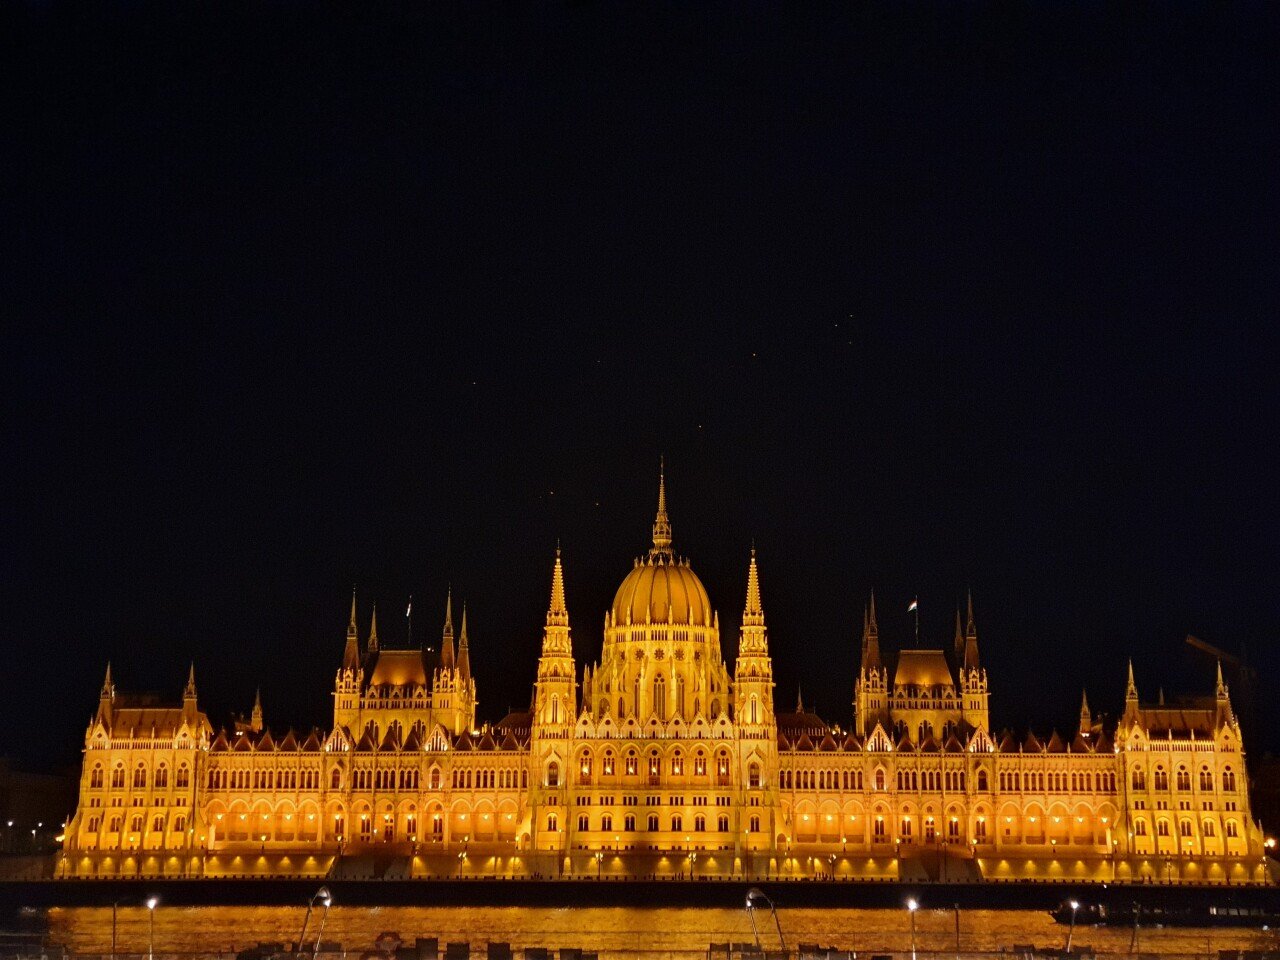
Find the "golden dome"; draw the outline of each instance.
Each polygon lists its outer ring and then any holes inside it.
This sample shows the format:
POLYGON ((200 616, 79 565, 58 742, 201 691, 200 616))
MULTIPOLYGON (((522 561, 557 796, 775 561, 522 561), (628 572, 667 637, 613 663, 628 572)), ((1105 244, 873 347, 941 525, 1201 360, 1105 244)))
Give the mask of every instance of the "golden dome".
POLYGON ((616 593, 612 609, 613 624, 618 625, 633 623, 671 623, 710 626, 712 613, 709 597, 705 588, 686 562, 668 556, 652 554, 637 564, 624 580, 616 593))
POLYGON ((665 475, 660 473, 658 508, 653 529, 653 546, 648 556, 638 561, 618 589, 612 606, 612 623, 621 626, 634 623, 669 623, 712 626, 712 609, 707 591, 686 560, 678 559, 671 550, 671 527, 666 508, 665 475))

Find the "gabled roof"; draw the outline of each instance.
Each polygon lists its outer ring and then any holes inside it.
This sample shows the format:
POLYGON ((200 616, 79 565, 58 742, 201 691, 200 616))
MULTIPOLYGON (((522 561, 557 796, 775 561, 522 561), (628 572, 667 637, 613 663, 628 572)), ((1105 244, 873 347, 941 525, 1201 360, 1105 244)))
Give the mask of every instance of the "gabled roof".
POLYGON ((246 734, 242 734, 235 737, 231 750, 238 752, 245 752, 253 749, 251 738, 246 734))
POLYGON ((398 724, 393 723, 388 725, 388 728, 378 749, 384 752, 393 752, 399 749, 401 741, 400 732, 400 728, 398 724))
POLYGON ((1175 705, 1145 705, 1138 707, 1138 722, 1152 738, 1189 736, 1192 732, 1209 737, 1216 731, 1217 707, 1215 698, 1211 697, 1181 698, 1175 705))
POLYGON ((305 751, 319 751, 322 746, 322 739, 317 728, 312 728, 306 739, 303 743, 301 749, 305 751))
POLYGON ((388 685, 396 687, 419 686, 429 689, 431 685, 422 651, 418 649, 400 650, 380 649, 376 655, 376 662, 369 680, 369 687, 388 685))
POLYGON ((1052 753, 1063 753, 1067 752, 1066 745, 1055 728, 1046 747, 1047 752, 1052 753))
POLYGON ((419 732, 421 728, 418 724, 414 724, 411 728, 401 747, 405 752, 420 751, 423 749, 423 739, 419 732))
POLYGON ((1038 740, 1033 732, 1029 731, 1026 739, 1023 744, 1023 748, 1025 752, 1033 752, 1037 753, 1044 751, 1040 741, 1038 740))
POLYGON ((1017 752, 1018 745, 1013 736, 1012 732, 1007 728, 1001 732, 1001 737, 998 746, 998 751, 1004 753, 1010 753, 1017 752))
POLYGON ((948 753, 963 753, 965 748, 953 731, 948 737, 944 745, 944 751, 948 753))
POLYGON ((297 739, 293 730, 289 729, 284 737, 277 746, 280 751, 297 751, 299 747, 297 739))
POLYGON ((269 730, 264 730, 254 745, 256 750, 261 751, 274 751, 276 747, 274 740, 271 735, 269 730))
POLYGON ((914 752, 915 748, 906 730, 904 729, 900 738, 895 746, 895 750, 901 752, 914 752))
POLYGON ((355 748, 358 751, 364 751, 371 752, 376 750, 378 745, 374 737, 374 729, 372 724, 368 724, 365 728, 355 748))
POLYGON ((225 729, 219 729, 210 746, 210 751, 225 751, 230 749, 230 744, 227 737, 225 729))
POLYGON ((930 732, 919 745, 919 751, 923 753, 935 753, 940 752, 939 744, 930 732))
POLYGON ((833 736, 828 732, 819 743, 817 749, 826 752, 836 751, 838 746, 833 736))

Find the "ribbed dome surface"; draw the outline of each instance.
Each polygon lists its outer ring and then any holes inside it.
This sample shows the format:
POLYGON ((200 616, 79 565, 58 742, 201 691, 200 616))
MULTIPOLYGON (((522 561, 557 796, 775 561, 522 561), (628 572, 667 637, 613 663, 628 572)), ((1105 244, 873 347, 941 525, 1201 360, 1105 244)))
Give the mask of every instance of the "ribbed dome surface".
POLYGON ((616 593, 612 609, 613 621, 616 625, 655 623, 691 624, 709 626, 711 622, 711 605, 706 589, 687 563, 652 555, 637 564, 624 580, 616 593))

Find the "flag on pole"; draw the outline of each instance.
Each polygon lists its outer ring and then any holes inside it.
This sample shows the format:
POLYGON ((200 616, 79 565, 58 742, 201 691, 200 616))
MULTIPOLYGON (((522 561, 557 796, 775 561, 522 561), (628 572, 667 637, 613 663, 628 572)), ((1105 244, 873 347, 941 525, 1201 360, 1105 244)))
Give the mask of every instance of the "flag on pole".
POLYGON ((411 616, 412 601, 410 601, 407 608, 406 613, 407 618, 411 616))
POLYGON ((918 607, 918 599, 913 599, 909 604, 907 608, 908 612, 913 612, 917 611, 918 607))

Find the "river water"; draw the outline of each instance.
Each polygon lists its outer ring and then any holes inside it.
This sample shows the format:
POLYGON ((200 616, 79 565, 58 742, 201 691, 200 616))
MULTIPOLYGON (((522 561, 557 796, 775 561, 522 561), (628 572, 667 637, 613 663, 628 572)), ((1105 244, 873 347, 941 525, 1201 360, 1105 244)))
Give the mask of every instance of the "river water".
MULTIPOLYGON (((600 952, 602 960, 686 960, 704 956, 709 942, 752 942, 751 922, 743 910, 699 908, 586 907, 336 907, 329 911, 322 935, 356 956, 369 949, 380 933, 391 931, 410 943, 416 937, 438 937, 443 951, 445 941, 469 941, 481 959, 485 942, 508 942, 512 946, 579 947, 600 952)), ((156 910, 154 925, 155 956, 227 954, 262 941, 293 941, 301 931, 303 909, 275 907, 161 907, 156 910)), ((778 913, 789 948, 802 941, 843 950, 908 953, 911 949, 910 918, 905 910, 781 908, 778 913)), ((1067 930, 1043 911, 970 909, 960 913, 960 950, 966 953, 995 952, 1021 943, 1061 949, 1067 930)), ((1137 952, 1205 956, 1220 950, 1280 950, 1276 932, 1239 929, 1142 928, 1138 933, 1137 952)), ((111 948, 111 908, 56 908, 50 912, 50 941, 79 954, 108 954, 111 948)), ((954 911, 922 908, 916 918, 916 942, 919 952, 936 951, 951 956, 957 948, 954 911)), ((145 907, 120 907, 117 920, 118 952, 146 954, 150 926, 145 907)), ((1091 946, 1099 952, 1125 954, 1131 950, 1131 928, 1077 927, 1074 946, 1091 946)), ((767 915, 757 912, 766 948, 776 947, 776 934, 767 915)), ((317 934, 318 912, 312 919, 308 939, 317 934)))

